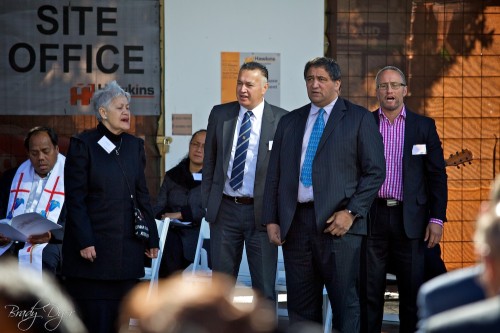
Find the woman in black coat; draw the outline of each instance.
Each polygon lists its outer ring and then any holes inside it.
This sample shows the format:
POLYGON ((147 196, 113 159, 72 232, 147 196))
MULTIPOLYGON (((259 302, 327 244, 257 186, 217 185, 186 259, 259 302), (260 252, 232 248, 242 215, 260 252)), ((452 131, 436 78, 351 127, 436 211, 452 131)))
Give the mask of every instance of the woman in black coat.
POLYGON ((144 274, 144 254, 151 258, 156 258, 158 251, 159 241, 144 173, 145 161, 144 144, 142 140, 126 133, 130 128, 131 113, 129 109, 130 95, 113 81, 94 94, 92 101, 99 123, 96 129, 84 132, 71 138, 65 165, 65 185, 67 216, 63 245, 63 263, 62 270, 68 292, 72 297, 82 318, 90 332, 103 333, 116 332, 116 323, 120 301, 144 274), (143 212, 150 234, 149 240, 145 242, 134 236, 134 222, 132 194, 138 208, 143 212))
POLYGON ((191 222, 191 226, 187 227, 178 226, 171 224, 168 232, 159 272, 159 277, 166 277, 179 270, 184 270, 194 259, 201 221, 205 214, 201 201, 201 172, 203 161, 206 130, 199 130, 193 134, 190 143, 188 156, 166 173, 158 196, 158 200, 154 210, 156 218, 163 219, 167 217, 185 222, 191 222))

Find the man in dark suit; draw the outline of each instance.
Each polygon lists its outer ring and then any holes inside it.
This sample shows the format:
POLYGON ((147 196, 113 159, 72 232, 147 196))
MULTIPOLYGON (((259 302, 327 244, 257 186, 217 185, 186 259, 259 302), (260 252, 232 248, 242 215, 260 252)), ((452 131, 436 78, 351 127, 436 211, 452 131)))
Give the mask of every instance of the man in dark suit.
POLYGON ((362 290, 366 292, 366 316, 363 320, 362 327, 363 331, 380 332, 383 317, 385 285, 388 261, 393 264, 398 285, 400 304, 399 310, 400 324, 400 332, 414 332, 417 324, 417 313, 416 296, 424 278, 424 246, 433 247, 440 241, 444 222, 446 218, 447 196, 447 178, 443 153, 434 121, 430 118, 413 113, 405 107, 403 100, 407 93, 405 75, 395 66, 387 66, 380 70, 376 77, 376 93, 380 106, 379 110, 373 113, 384 141, 384 150, 386 161, 386 178, 371 208, 366 257, 366 283, 362 290))
POLYGON ((275 300, 275 281, 277 262, 277 247, 267 239, 266 230, 260 219, 262 215, 262 200, 269 158, 271 151, 273 137, 279 120, 287 111, 269 104, 263 99, 268 87, 268 72, 265 66, 256 62, 250 62, 242 65, 239 72, 236 90, 237 101, 214 106, 210 115, 207 129, 202 176, 202 204, 207 210, 205 218, 210 223, 211 235, 211 257, 213 270, 237 277, 242 256, 243 246, 245 245, 253 287, 269 299, 275 300))
POLYGON ((325 284, 333 309, 333 328, 343 332, 359 332, 360 311, 358 297, 358 284, 361 242, 367 231, 366 218, 370 206, 385 176, 385 164, 381 136, 369 111, 340 97, 341 77, 340 67, 333 59, 322 57, 310 60, 305 66, 304 75, 308 96, 312 102, 282 117, 275 135, 264 196, 264 208, 263 221, 266 225, 270 241, 277 245, 283 245, 283 250, 288 293, 287 303, 290 322, 311 321, 322 323, 322 291, 325 284))

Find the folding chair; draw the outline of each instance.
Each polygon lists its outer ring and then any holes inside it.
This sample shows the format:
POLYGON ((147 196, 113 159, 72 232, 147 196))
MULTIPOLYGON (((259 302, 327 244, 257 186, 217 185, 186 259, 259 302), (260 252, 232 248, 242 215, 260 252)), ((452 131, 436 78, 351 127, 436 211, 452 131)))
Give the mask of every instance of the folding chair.
MULTIPOLYGON (((169 228, 170 220, 168 217, 162 220, 155 219, 159 237, 159 249, 157 258, 151 259, 151 267, 144 267, 145 275, 139 280, 144 281, 150 281, 147 297, 148 301, 152 293, 157 291, 158 284, 159 270, 164 250, 164 246, 169 228)), ((137 331, 138 321, 136 318, 130 318, 129 323, 129 327, 130 331, 137 331)))
POLYGON ((193 264, 188 267, 184 272, 190 272, 190 275, 195 275, 199 273, 205 276, 211 276, 212 271, 208 266, 208 252, 203 248, 203 244, 205 239, 210 239, 210 230, 208 222, 203 218, 201 222, 197 245, 194 259, 193 264))
POLYGON ((332 331, 332 317, 333 317, 331 304, 327 295, 327 303, 326 314, 324 322, 324 333, 331 333, 332 331))
POLYGON ((159 249, 157 258, 152 259, 151 263, 151 267, 145 267, 145 276, 140 280, 149 280, 150 282, 148 293, 147 297, 149 298, 154 290, 156 292, 158 282, 159 272, 160 265, 164 250, 165 243, 167 235, 169 229, 170 219, 166 217, 164 220, 160 220, 156 219, 156 223, 160 240, 159 243, 159 249))

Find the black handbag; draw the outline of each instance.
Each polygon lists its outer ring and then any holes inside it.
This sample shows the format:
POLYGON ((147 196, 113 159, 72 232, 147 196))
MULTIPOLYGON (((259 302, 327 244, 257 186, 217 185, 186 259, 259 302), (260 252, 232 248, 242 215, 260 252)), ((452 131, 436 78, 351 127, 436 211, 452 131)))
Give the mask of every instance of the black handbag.
POLYGON ((118 161, 118 156, 114 156, 122 172, 128 188, 132 202, 133 206, 134 218, 134 234, 137 239, 144 241, 149 241, 149 228, 144 217, 144 215, 141 211, 137 206, 129 184, 126 174, 119 160, 118 161))

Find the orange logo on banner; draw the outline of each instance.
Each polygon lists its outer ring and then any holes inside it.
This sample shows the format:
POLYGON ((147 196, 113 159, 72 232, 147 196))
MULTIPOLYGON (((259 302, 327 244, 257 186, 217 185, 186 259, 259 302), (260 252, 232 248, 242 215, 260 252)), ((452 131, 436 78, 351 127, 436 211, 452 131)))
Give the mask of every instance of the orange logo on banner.
POLYGON ((249 56, 251 57, 246 57, 244 61, 244 63, 252 62, 255 61, 255 57, 253 56, 249 56))
MULTIPOLYGON (((72 87, 70 90, 70 105, 77 105, 78 100, 82 106, 86 105, 90 105, 90 101, 95 91, 95 84, 88 84, 87 86, 81 87, 72 87)), ((84 85, 80 85, 78 86, 82 86, 84 85)))

